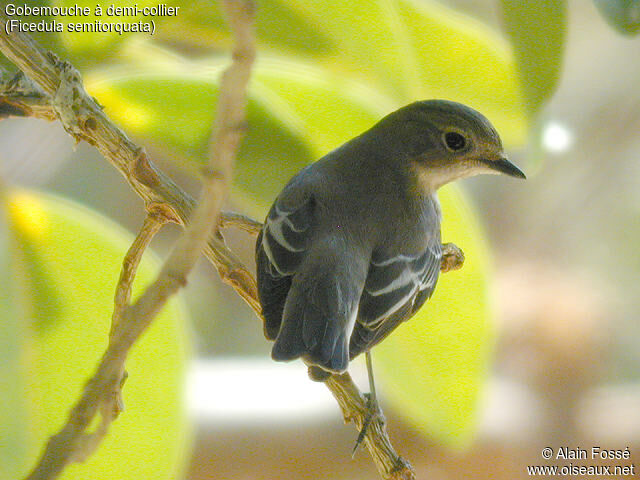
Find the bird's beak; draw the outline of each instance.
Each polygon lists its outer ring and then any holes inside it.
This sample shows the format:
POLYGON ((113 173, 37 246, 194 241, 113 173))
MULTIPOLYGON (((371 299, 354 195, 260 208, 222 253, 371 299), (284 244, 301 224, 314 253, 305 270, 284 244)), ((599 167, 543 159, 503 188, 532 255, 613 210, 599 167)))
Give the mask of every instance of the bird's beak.
POLYGON ((489 168, 497 172, 505 174, 517 178, 526 179, 525 174, 504 156, 503 156, 495 160, 487 160, 483 162, 489 168))

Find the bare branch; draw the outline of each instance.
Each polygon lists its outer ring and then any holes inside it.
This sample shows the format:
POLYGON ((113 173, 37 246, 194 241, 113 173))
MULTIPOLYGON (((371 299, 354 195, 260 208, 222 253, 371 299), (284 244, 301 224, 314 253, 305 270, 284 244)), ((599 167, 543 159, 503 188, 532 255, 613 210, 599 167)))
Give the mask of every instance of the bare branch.
MULTIPOLYGON (((155 235, 166 221, 162 215, 155 212, 146 216, 139 232, 124 258, 121 272, 114 297, 114 305, 110 333, 110 342, 121 322, 122 316, 130 302, 133 282, 142 256, 155 235)), ((116 385, 112 394, 103 399, 103 404, 101 408, 101 423, 95 433, 86 436, 91 440, 86 442, 82 452, 74 458, 81 462, 92 454, 107 433, 110 424, 124 409, 124 402, 122 396, 122 388, 128 375, 123 364, 119 373, 120 380, 116 385)))
POLYGON ((112 336, 120 322, 123 312, 130 302, 132 286, 137 270, 140 261, 144 252, 155 235, 160 229, 164 222, 158 215, 148 215, 145 219, 140 231, 128 251, 124 258, 121 272, 114 297, 114 310, 112 316, 112 320, 110 336, 112 336))
POLYGON ((261 223, 251 218, 241 214, 232 212, 224 212, 221 218, 221 228, 227 228, 234 227, 247 232, 252 235, 258 235, 262 227, 261 223))
MULTIPOLYGON (((0 83, 0 117, 31 115, 49 120, 56 118, 60 120, 66 130, 78 141, 84 140, 98 149, 102 155, 120 171, 134 190, 144 201, 147 209, 160 208, 164 210, 163 214, 172 221, 184 225, 190 217, 195 205, 194 199, 154 165, 144 150, 129 139, 126 134, 107 118, 101 107, 84 89, 79 72, 70 64, 59 59, 54 53, 43 50, 29 35, 22 33, 5 34, 5 26, 7 19, 4 12, 0 10, 0 50, 28 77, 39 86, 31 89, 27 87, 8 89, 7 82, 0 83)), ((205 251, 207 258, 216 266, 223 281, 232 286, 250 305, 256 296, 255 280, 244 272, 238 257, 230 251, 220 236, 212 236, 205 251)), ((240 61, 247 61, 246 52, 239 50, 240 61)), ((239 32, 241 36, 247 37, 247 33, 239 32)))
MULTIPOLYGON (((133 263, 131 268, 125 263, 116 299, 114 322, 109 345, 94 376, 87 385, 80 400, 73 408, 67 423, 59 433, 50 438, 42 457, 27 480, 43 480, 56 478, 68 463, 78 456, 79 450, 94 450, 99 440, 104 436, 109 420, 104 418, 96 433, 87 437, 84 433, 99 410, 119 388, 126 358, 130 348, 150 324, 169 298, 186 283, 187 276, 206 245, 213 227, 217 226, 219 214, 231 180, 236 152, 242 137, 246 106, 246 91, 254 56, 253 21, 253 4, 248 0, 225 0, 223 3, 236 37, 236 46, 233 53, 233 63, 224 73, 220 89, 219 103, 210 161, 205 173, 205 182, 201 202, 193 211, 183 234, 178 240, 156 279, 133 306, 123 306, 128 300, 131 280, 144 245, 156 227, 150 226, 142 232, 130 250, 128 257, 133 263)), ((41 52, 38 46, 26 35, 16 34, 18 43, 11 42, 15 38, 2 33, 0 37, 0 48, 43 87, 53 98, 54 109, 69 133, 100 148, 97 142, 85 133, 85 129, 98 130, 115 135, 113 141, 129 142, 121 131, 111 125, 92 99, 84 98, 84 104, 75 104, 79 96, 86 96, 77 71, 67 63, 61 63, 52 55, 41 52), (15 45, 22 45, 26 50, 21 50, 15 45), (75 111, 72 107, 82 107, 75 111)), ((127 177, 137 191, 155 183, 158 177, 143 151, 131 145, 127 154, 136 153, 131 164, 120 163, 121 169, 132 168, 138 170, 137 177, 127 177)), ((153 204, 147 189, 145 197, 148 211, 153 204)), ((115 160, 123 160, 118 155, 109 157, 115 160)), ((103 415, 111 415, 107 410, 103 415)))
POLYGON ((11 77, 5 72, 0 69, 0 119, 11 117, 33 117, 53 121, 57 119, 56 115, 51 105, 51 97, 41 89, 20 71, 16 75, 11 77))

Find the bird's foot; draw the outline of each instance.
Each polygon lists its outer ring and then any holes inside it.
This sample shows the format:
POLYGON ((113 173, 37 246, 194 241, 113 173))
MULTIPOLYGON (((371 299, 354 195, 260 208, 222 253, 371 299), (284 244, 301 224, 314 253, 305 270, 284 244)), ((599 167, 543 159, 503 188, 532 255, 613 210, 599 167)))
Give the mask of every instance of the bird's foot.
POLYGON ((369 393, 365 393, 367 413, 362 427, 356 440, 356 442, 352 451, 352 457, 354 456, 357 450, 362 443, 371 424, 376 420, 384 424, 386 420, 382 411, 380 408, 375 396, 369 393))
POLYGON ((440 270, 444 273, 462 268, 464 263, 465 259, 464 253, 459 247, 452 243, 447 243, 442 245, 442 252, 441 265, 440 270))

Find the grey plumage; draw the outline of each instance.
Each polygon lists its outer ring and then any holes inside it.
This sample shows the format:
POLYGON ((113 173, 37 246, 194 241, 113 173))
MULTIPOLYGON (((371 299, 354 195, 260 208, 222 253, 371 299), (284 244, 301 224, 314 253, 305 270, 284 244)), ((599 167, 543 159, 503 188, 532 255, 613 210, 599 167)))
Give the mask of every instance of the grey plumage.
POLYGON ((498 134, 482 115, 460 104, 444 101, 415 102, 387 116, 372 128, 302 170, 285 187, 272 206, 257 242, 256 251, 259 296, 262 303, 266 337, 275 341, 271 355, 278 361, 301 357, 309 364, 334 372, 346 371, 349 360, 380 342, 401 323, 411 317, 432 294, 437 282, 441 258, 440 213, 435 191, 440 185, 457 178, 497 170, 514 175, 523 176, 504 156, 498 134))

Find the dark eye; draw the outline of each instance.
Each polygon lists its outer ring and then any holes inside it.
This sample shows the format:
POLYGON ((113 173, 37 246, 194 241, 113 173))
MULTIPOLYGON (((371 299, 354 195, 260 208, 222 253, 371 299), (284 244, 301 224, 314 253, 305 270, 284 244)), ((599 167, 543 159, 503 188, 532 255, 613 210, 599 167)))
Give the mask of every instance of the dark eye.
POLYGON ((445 143, 448 148, 453 151, 458 151, 463 149, 466 145, 466 140, 464 136, 456 132, 447 132, 444 136, 445 143))

